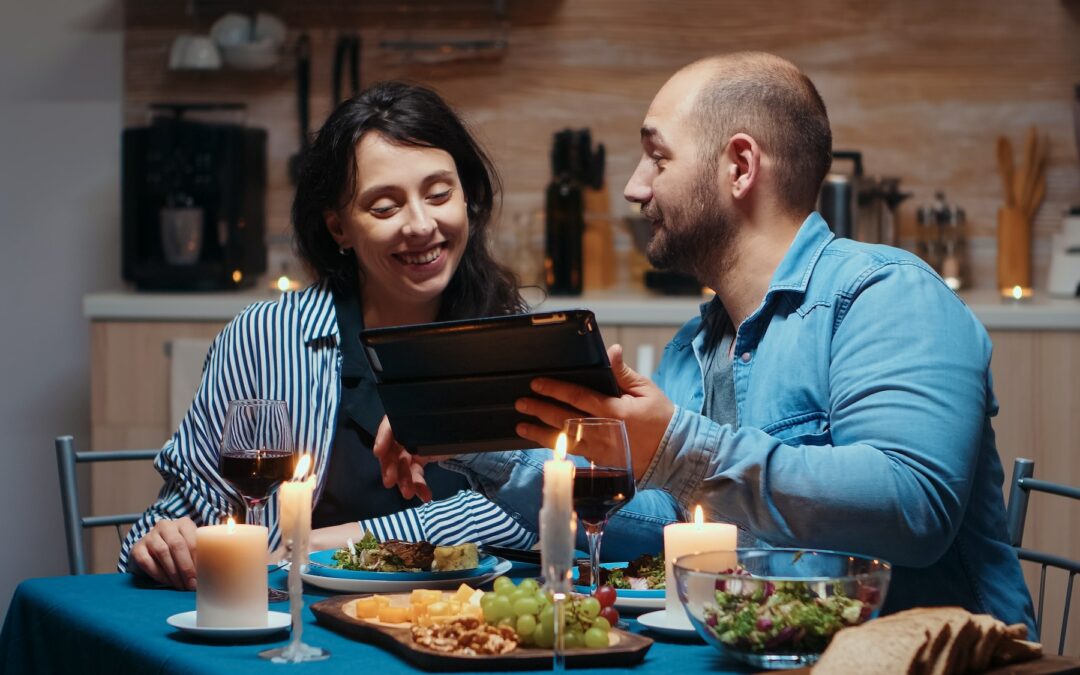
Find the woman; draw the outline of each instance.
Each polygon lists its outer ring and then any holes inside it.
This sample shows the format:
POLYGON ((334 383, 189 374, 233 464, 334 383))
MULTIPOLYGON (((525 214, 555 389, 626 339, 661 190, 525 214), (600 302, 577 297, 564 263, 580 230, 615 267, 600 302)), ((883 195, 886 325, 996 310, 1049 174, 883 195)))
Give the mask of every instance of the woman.
MULTIPOLYGON (((218 448, 228 401, 249 398, 281 399, 288 402, 297 447, 312 452, 317 479, 311 548, 332 548, 370 528, 378 537, 450 543, 470 541, 528 548, 536 537, 499 508, 468 488, 465 477, 433 465, 423 470, 437 501, 422 505, 384 487, 371 448, 384 415, 358 337, 360 329, 513 313, 525 309, 513 276, 490 257, 488 232, 498 183, 491 163, 453 111, 431 89, 392 82, 375 85, 337 108, 326 121, 305 157, 292 210, 297 250, 318 280, 312 287, 246 308, 213 342, 195 400, 177 432, 164 447, 155 464, 167 482, 157 500, 133 527, 122 546, 119 569, 138 569, 159 582, 179 588, 194 589, 195 525, 217 522, 228 513, 241 513, 242 500, 218 473, 218 448)), ((267 507, 271 548, 279 544, 276 495, 267 507)))

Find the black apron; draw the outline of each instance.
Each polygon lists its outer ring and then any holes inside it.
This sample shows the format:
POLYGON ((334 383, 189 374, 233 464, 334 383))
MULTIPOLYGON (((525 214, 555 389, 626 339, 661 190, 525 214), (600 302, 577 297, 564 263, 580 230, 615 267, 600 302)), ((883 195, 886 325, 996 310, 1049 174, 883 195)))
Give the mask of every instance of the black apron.
MULTIPOLYGON (((376 390, 374 377, 359 340, 359 333, 363 326, 362 308, 356 295, 343 296, 335 292, 334 297, 342 359, 340 402, 337 426, 321 497, 313 509, 312 527, 319 528, 384 516, 423 504, 419 499, 404 499, 397 488, 383 488, 379 463, 372 453, 376 432, 385 413, 376 390)), ((431 463, 425 469, 425 475, 434 499, 445 499, 470 486, 466 477, 431 463)))

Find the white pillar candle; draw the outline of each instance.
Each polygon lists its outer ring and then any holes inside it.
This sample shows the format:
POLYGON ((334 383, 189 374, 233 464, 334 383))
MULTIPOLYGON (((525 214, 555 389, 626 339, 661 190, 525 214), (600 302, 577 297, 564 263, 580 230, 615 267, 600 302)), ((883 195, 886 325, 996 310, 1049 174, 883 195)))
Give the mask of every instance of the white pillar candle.
MULTIPOLYGON (((543 501, 540 513, 540 534, 542 565, 545 575, 555 572, 560 575, 568 574, 573 565, 576 531, 576 522, 574 518, 573 495, 574 464, 565 458, 567 445, 565 434, 560 434, 556 446, 554 458, 544 463, 543 494, 543 501)), ((556 579, 548 579, 550 583, 556 579)))
POLYGON ((705 523, 701 506, 695 508, 694 522, 667 525, 664 529, 665 590, 665 609, 669 617, 688 622, 684 609, 679 599, 673 572, 673 563, 678 557, 695 553, 717 551, 734 551, 737 546, 737 529, 735 525, 724 523, 705 523))
POLYGON ((298 462, 294 472, 293 480, 283 483, 279 490, 279 526, 284 544, 291 544, 291 562, 288 578, 288 586, 291 620, 293 628, 291 647, 301 645, 303 626, 301 615, 303 604, 303 594, 300 573, 308 561, 313 495, 315 480, 314 474, 303 480, 311 464, 311 454, 304 454, 298 462))
POLYGON ((196 532, 196 569, 197 573, 196 622, 198 627, 243 627, 266 626, 268 617, 267 578, 267 560, 268 532, 266 527, 253 525, 237 524, 230 518, 228 524, 199 527, 196 532))
POLYGON ((311 476, 305 480, 292 480, 281 484, 278 495, 280 513, 279 524, 283 542, 290 540, 294 542, 293 550, 295 563, 297 558, 295 554, 300 553, 299 560, 306 563, 306 559, 311 527, 312 501, 316 477, 311 476))

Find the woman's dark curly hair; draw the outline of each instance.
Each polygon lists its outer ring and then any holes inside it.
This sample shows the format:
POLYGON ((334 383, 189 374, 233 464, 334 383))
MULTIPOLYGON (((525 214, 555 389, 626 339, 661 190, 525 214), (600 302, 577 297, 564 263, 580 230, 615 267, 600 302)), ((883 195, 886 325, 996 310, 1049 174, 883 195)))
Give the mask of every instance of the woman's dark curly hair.
POLYGON ((391 81, 375 84, 338 106, 324 123, 303 156, 292 211, 297 252, 318 279, 340 293, 358 292, 361 277, 355 255, 341 255, 326 225, 324 213, 343 208, 353 200, 357 183, 355 151, 361 138, 368 133, 378 133, 391 142, 410 146, 439 148, 453 157, 467 204, 469 235, 464 254, 442 297, 438 320, 447 320, 525 312, 515 275, 495 261, 489 249, 489 227, 500 181, 490 160, 472 137, 457 114, 431 88, 391 81))

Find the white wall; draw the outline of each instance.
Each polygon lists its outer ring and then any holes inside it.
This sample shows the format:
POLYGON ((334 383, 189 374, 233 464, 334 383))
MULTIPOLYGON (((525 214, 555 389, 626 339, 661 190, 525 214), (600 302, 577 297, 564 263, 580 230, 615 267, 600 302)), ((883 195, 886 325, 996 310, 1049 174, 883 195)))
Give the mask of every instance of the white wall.
POLYGON ((63 432, 89 440, 89 332, 80 308, 83 293, 119 286, 119 154, 122 88, 122 0, 10 0, 0 4, 0 281, 0 509, 0 615, 5 614, 13 589, 23 578, 67 573, 52 437, 63 432))

